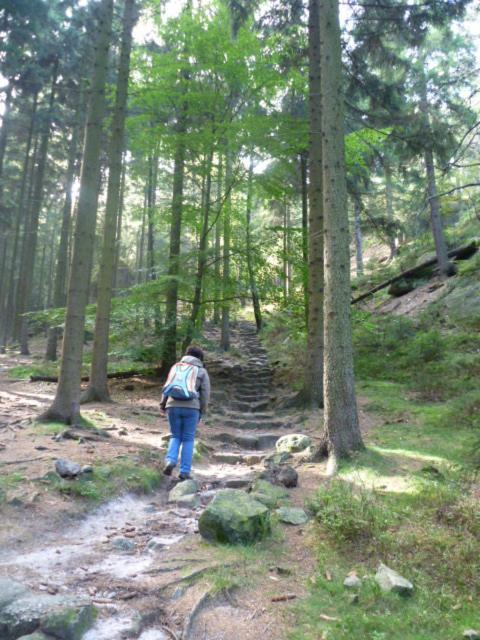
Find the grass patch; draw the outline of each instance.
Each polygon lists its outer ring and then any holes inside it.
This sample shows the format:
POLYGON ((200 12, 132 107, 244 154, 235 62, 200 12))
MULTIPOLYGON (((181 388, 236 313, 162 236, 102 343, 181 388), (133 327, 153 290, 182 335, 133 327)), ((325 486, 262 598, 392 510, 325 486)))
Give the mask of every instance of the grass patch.
POLYGON ((94 468, 93 473, 85 474, 74 480, 63 480, 53 473, 47 474, 45 480, 49 481, 53 489, 67 495, 86 499, 97 502, 107 499, 115 495, 129 491, 139 493, 149 493, 159 486, 162 478, 161 473, 157 470, 150 467, 125 461, 110 465, 102 465, 94 468))
POLYGON ((58 376, 58 367, 56 363, 49 363, 45 362, 40 364, 18 365, 13 367, 8 370, 8 376, 11 378, 21 380, 28 379, 32 376, 58 376))
MULTIPOLYGON (((474 486, 458 475, 451 474, 438 479, 419 479, 416 493, 380 494, 338 479, 318 492, 310 505, 316 515, 314 538, 317 567, 310 595, 296 607, 297 624, 289 636, 292 640, 346 639, 430 640, 436 637, 452 640, 460 637, 466 628, 476 628, 479 622, 477 605, 480 588, 477 578, 480 567, 480 515, 475 500, 474 486), (405 599, 395 594, 382 594, 373 578, 380 560, 413 582, 415 589, 413 596, 405 599), (363 580, 356 603, 352 602, 352 592, 343 587, 343 579, 353 569, 363 580), (336 620, 325 621, 319 617, 320 612, 336 620)), ((384 461, 380 461, 379 473, 384 471, 384 461)), ((370 461, 375 465, 375 456, 370 461)))

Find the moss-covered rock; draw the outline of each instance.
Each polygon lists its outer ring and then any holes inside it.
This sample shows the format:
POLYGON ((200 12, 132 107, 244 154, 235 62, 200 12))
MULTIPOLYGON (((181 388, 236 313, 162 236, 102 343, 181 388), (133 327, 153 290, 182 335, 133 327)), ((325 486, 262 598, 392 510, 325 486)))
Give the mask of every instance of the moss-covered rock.
POLYGON ((288 497, 288 492, 282 487, 274 485, 266 480, 260 479, 254 483, 252 488, 251 497, 260 502, 269 508, 275 508, 288 497))
POLYGON ((237 544, 249 544, 266 537, 270 532, 270 516, 268 508, 241 490, 226 489, 219 492, 214 499, 207 507, 199 519, 199 531, 204 539, 215 542, 237 544))
POLYGON ((299 508, 280 507, 280 508, 276 510, 277 515, 280 521, 289 524, 296 525, 300 525, 305 524, 308 520, 308 516, 303 509, 299 508))
POLYGON ((50 613, 43 618, 40 623, 41 630, 62 640, 80 640, 88 629, 92 626, 96 616, 96 609, 91 605, 86 605, 76 608, 73 607, 50 613))
POLYGON ((301 451, 305 449, 311 445, 311 439, 307 435, 301 434, 287 434, 279 439, 276 444, 276 449, 278 453, 292 453, 301 451))

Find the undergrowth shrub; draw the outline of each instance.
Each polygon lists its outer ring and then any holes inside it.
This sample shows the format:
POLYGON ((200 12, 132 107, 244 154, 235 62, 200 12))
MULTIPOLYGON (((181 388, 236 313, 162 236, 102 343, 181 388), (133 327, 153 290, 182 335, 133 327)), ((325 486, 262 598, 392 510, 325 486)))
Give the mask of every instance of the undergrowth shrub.
POLYGON ((389 521, 388 514, 376 493, 363 488, 359 488, 352 484, 341 480, 334 480, 327 487, 320 489, 308 505, 315 515, 317 521, 337 540, 341 542, 348 542, 366 540, 376 537, 385 529, 389 521))

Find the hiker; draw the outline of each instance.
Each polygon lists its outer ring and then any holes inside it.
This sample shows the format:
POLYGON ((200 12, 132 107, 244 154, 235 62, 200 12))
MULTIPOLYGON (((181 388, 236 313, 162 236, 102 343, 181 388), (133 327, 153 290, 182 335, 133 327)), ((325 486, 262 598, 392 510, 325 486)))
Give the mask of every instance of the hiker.
POLYGON ((181 459, 179 479, 184 480, 190 478, 190 474, 194 448, 195 434, 198 423, 207 411, 210 394, 210 380, 203 363, 204 353, 199 347, 189 346, 181 360, 172 367, 162 391, 161 410, 167 412, 171 435, 163 473, 169 477, 177 464, 181 446, 181 459))

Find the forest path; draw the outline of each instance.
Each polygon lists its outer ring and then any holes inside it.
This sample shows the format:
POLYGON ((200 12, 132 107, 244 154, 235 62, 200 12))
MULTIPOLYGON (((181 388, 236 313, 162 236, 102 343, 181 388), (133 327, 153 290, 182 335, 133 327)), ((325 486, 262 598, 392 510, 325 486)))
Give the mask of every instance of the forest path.
MULTIPOLYGON (((301 597, 309 574, 313 572, 312 553, 304 537, 305 527, 277 526, 271 539, 252 548, 217 547, 201 542, 197 522, 204 507, 222 487, 246 488, 263 469, 263 458, 274 449, 275 440, 283 434, 300 430, 296 415, 278 408, 284 396, 273 386, 273 373, 251 323, 239 323, 232 331, 232 354, 209 351, 206 365, 211 375, 213 391, 211 413, 197 434, 202 458, 194 464, 194 475, 199 487, 200 508, 186 509, 167 502, 169 490, 176 484, 176 478, 164 479, 161 488, 148 496, 123 495, 90 512, 78 499, 51 490, 42 480, 59 456, 95 466, 128 458, 139 464, 151 455, 161 465, 168 429, 158 416, 159 382, 143 379, 113 383, 114 405, 94 405, 82 412, 110 433, 110 437, 87 440, 83 445, 72 439, 52 439, 52 434, 26 423, 25 418, 37 413, 53 394, 54 385, 6 381, 4 372, 0 376, 1 401, 7 415, 18 420, 7 429, 12 437, 1 455, 2 462, 21 461, 0 469, 24 475, 27 481, 18 484, 17 502, 9 500, 4 514, 12 526, 2 536, 4 544, 0 553, 0 575, 16 579, 34 590, 88 596, 100 610, 99 620, 84 640, 162 640, 166 638, 209 640, 257 639, 259 633, 271 640, 283 639, 291 617, 290 596, 301 597)), ((299 465, 300 487, 290 490, 291 506, 302 506, 306 496, 322 482, 323 470, 319 465, 299 465)), ((206 337, 214 345, 218 339, 218 329, 207 326, 206 337)))

